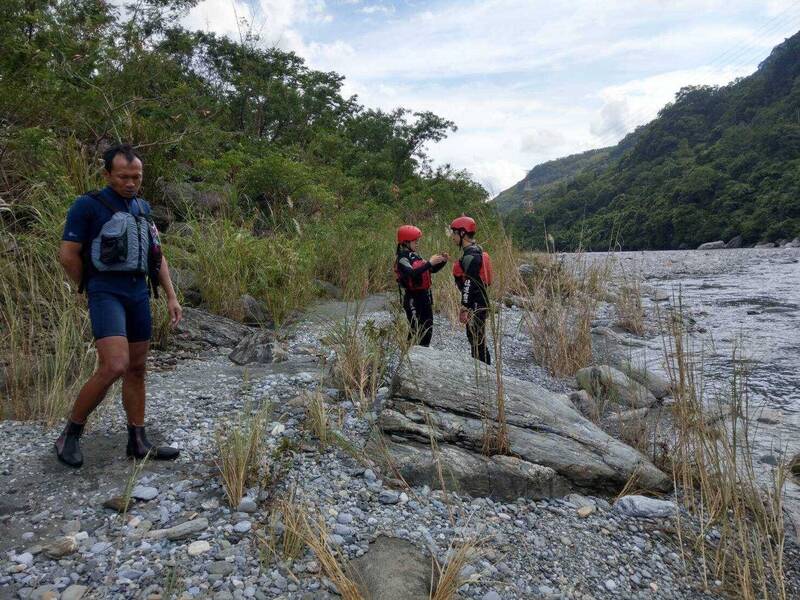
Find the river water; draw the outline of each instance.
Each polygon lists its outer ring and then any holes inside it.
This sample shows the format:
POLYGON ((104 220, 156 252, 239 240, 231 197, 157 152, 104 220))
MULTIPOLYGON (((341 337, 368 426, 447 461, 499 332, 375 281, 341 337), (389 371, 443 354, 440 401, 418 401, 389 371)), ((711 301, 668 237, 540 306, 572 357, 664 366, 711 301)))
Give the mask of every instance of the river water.
MULTIPOLYGON (((709 388, 723 389, 730 381, 734 366, 732 356, 736 348, 747 361, 751 421, 755 426, 754 441, 757 470, 766 478, 774 463, 800 454, 800 248, 780 249, 748 249, 701 251, 624 252, 613 254, 612 263, 618 273, 639 274, 643 279, 647 307, 663 306, 680 297, 683 308, 696 322, 697 332, 693 334, 694 348, 702 355, 703 373, 709 388), (655 302, 656 290, 670 294, 670 300, 655 302)), ((663 346, 659 335, 648 339, 646 346, 637 351, 647 353, 649 362, 663 363, 663 346)), ((791 480, 787 485, 787 505, 800 522, 800 485, 791 480)), ((594 253, 587 256, 588 261, 607 260, 608 255, 594 253)))

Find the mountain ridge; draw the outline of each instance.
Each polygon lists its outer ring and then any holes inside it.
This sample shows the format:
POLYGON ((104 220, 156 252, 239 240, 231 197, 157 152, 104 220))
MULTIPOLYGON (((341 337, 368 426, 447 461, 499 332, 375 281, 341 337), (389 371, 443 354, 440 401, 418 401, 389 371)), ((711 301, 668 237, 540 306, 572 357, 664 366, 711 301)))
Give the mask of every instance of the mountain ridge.
MULTIPOLYGON (((606 249, 611 245, 628 249, 666 249, 696 246, 709 240, 730 239, 740 234, 745 244, 795 237, 800 231, 800 34, 795 34, 776 47, 753 74, 722 86, 690 86, 682 88, 653 121, 636 129, 608 151, 614 158, 595 171, 583 167, 555 185, 543 189, 534 206, 500 209, 517 240, 529 248, 543 247, 546 231, 561 249, 606 249)), ((500 200, 508 202, 508 189, 500 200)))

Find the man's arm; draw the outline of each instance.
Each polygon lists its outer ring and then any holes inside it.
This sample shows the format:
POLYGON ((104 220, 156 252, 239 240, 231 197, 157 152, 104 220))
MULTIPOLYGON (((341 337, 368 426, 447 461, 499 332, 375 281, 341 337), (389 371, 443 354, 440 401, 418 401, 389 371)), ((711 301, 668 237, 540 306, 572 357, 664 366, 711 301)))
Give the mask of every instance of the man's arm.
POLYGON ((162 254, 162 260, 159 272, 159 284, 165 292, 167 296, 167 303, 170 316, 171 326, 175 326, 182 320, 182 309, 178 301, 170 275, 168 265, 166 258, 162 254))
POLYGON ((68 276, 76 285, 80 285, 83 273, 83 260, 81 254, 83 244, 78 242, 62 241, 59 248, 59 261, 68 276))

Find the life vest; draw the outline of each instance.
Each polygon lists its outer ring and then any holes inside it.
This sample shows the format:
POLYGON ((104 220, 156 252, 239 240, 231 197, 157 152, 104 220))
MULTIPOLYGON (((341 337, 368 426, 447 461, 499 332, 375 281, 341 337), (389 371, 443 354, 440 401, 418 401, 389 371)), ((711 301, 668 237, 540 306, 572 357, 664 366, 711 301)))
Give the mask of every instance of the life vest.
MULTIPOLYGON (((394 269, 396 281, 405 289, 411 291, 422 291, 430 289, 431 285, 431 272, 429 268, 418 277, 409 276, 405 277, 401 274, 398 264, 395 260, 394 269)), ((427 261, 412 253, 409 257, 411 266, 415 269, 424 265, 427 261)))
POLYGON ((133 199, 137 207, 137 214, 121 211, 108 203, 97 190, 85 194, 103 204, 113 215, 102 227, 97 237, 83 247, 83 255, 84 269, 79 291, 84 291, 91 272, 99 273, 106 272, 125 272, 146 274, 154 296, 158 297, 158 280, 162 257, 161 245, 158 231, 151 216, 144 213, 138 200, 133 199))
MULTIPOLYGON (((482 250, 482 260, 479 275, 482 283, 487 287, 492 284, 493 274, 491 259, 488 253, 482 250)), ((461 263, 461 258, 453 263, 453 276, 458 280, 463 283, 466 277, 466 276, 461 263)))

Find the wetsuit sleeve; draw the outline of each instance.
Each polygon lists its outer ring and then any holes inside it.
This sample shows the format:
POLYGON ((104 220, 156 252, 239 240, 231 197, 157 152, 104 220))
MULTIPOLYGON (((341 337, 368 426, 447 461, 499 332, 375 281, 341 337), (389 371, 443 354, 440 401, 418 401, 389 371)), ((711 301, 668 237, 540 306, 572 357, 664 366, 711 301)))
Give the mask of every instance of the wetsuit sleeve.
POLYGON ((437 265, 429 267, 431 268, 431 273, 436 273, 446 266, 447 262, 442 262, 437 265))
POLYGON ((407 257, 403 257, 398 260, 398 268, 402 277, 417 277, 421 275, 425 272, 432 268, 429 261, 425 261, 425 263, 416 268, 413 268, 410 261, 407 257))
POLYGON ((461 304, 465 307, 472 308, 477 304, 481 305, 485 304, 484 292, 480 277, 480 272, 482 261, 482 256, 475 254, 467 254, 461 260, 462 268, 465 274, 463 287, 461 289, 461 304))
POLYGON ((62 241, 68 241, 82 243, 86 243, 90 241, 92 224, 94 219, 94 211, 90 203, 92 200, 86 196, 81 196, 72 204, 67 213, 65 225, 62 237, 62 241))

